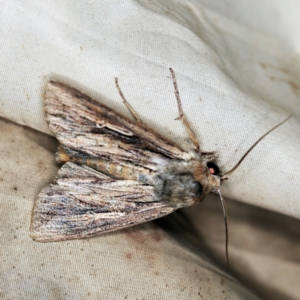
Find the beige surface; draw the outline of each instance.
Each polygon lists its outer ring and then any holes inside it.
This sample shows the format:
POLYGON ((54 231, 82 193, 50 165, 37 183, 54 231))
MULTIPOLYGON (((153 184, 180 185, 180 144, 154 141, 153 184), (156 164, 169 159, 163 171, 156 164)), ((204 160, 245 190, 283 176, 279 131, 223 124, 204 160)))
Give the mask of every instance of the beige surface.
POLYGON ((202 148, 207 151, 216 150, 220 153, 219 165, 226 171, 235 163, 257 138, 292 112, 293 118, 258 145, 222 189, 224 195, 240 202, 228 202, 230 239, 231 272, 239 283, 218 269, 215 264, 224 265, 224 231, 219 200, 213 197, 197 207, 186 211, 190 219, 180 221, 174 217, 165 221, 172 228, 166 233, 154 225, 149 224, 87 240, 52 244, 40 244, 29 240, 28 230, 34 199, 42 186, 50 183, 58 169, 54 162, 55 140, 45 135, 2 120, 0 126, 0 209, 1 243, 0 289, 2 299, 194 299, 254 299, 255 292, 264 299, 297 299, 299 294, 299 253, 300 186, 298 182, 300 166, 299 88, 297 83, 299 76, 298 46, 300 41, 297 29, 299 4, 276 1, 271 5, 265 1, 239 2, 206 1, 180 2, 165 1, 75 2, 14 0, 0 3, 1 32, 0 39, 0 116, 49 134, 44 118, 42 95, 45 82, 49 79, 61 80, 86 92, 120 112, 127 113, 120 100, 114 85, 114 77, 118 76, 122 88, 128 100, 146 122, 159 132, 182 143, 186 135, 182 124, 174 119, 178 116, 168 67, 172 66, 176 73, 184 109, 201 141, 202 148), (193 231, 188 220, 198 229, 193 231), (252 292, 244 290, 243 285, 248 287, 252 292))

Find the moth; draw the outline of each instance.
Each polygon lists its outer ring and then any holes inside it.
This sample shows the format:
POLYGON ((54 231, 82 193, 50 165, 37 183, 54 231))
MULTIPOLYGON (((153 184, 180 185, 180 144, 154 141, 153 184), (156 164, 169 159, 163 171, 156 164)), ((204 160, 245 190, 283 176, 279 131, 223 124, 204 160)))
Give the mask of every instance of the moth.
POLYGON ((160 135, 143 123, 139 116, 126 100, 115 77, 115 82, 119 93, 134 120, 125 117, 75 89, 62 83, 51 81, 47 83, 44 94, 46 119, 50 128, 60 143, 56 156, 57 163, 63 164, 53 184, 42 189, 37 198, 32 216, 30 235, 33 240, 43 242, 51 242, 83 238, 131 226, 165 216, 180 208, 186 208, 201 202, 208 193, 217 193, 220 197, 223 206, 226 237, 226 256, 228 262, 228 236, 226 208, 219 187, 237 167, 256 144, 266 135, 284 122, 282 122, 270 130, 255 143, 240 160, 235 167, 223 175, 218 167, 213 161, 219 156, 214 152, 202 152, 196 136, 183 112, 174 71, 170 67, 180 118, 187 130, 193 149, 187 152, 175 143, 160 135))

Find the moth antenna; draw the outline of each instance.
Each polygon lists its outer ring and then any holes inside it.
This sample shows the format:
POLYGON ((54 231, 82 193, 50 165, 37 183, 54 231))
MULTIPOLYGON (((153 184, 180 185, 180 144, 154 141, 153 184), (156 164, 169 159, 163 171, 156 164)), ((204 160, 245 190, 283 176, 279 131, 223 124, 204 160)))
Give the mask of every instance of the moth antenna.
POLYGON ((229 267, 229 262, 228 245, 228 239, 229 241, 228 232, 227 216, 227 212, 225 202, 219 189, 217 190, 216 190, 220 197, 221 202, 222 204, 224 220, 225 227, 226 243, 225 247, 226 251, 227 267, 228 269, 229 267))
POLYGON ((274 130, 287 121, 292 115, 291 113, 285 120, 284 120, 272 128, 268 131, 255 142, 247 151, 241 158, 238 162, 231 170, 224 174, 221 178, 221 180, 225 180, 228 179, 230 174, 233 173, 245 158, 258 143, 265 137, 274 130))

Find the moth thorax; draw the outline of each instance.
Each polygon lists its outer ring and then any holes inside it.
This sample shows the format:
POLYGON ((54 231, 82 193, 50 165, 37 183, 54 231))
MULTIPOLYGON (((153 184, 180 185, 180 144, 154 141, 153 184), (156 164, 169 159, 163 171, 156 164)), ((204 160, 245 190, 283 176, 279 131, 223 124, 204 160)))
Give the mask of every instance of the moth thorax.
POLYGON ((156 196, 164 201, 172 202, 178 206, 188 206, 194 204, 194 198, 199 197, 202 193, 203 187, 200 183, 196 181, 191 173, 175 173, 166 171, 158 173, 155 178, 154 189, 156 196))

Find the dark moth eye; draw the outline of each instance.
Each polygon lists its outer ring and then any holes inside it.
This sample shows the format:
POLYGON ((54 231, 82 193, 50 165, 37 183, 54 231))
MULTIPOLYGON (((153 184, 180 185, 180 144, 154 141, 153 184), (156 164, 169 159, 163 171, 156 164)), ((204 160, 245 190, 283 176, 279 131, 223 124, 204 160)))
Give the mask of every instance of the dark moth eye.
POLYGON ((217 165, 211 162, 208 162, 207 165, 208 168, 210 173, 213 175, 217 176, 220 175, 221 171, 220 173, 220 170, 217 165))

